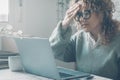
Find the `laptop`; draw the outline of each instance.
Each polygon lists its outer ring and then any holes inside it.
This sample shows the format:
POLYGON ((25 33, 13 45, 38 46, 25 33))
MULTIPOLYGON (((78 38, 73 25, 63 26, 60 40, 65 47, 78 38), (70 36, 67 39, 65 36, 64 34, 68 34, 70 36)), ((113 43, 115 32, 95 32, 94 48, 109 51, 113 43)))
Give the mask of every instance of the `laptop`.
POLYGON ((81 72, 70 69, 65 68, 61 67, 57 67, 56 65, 54 56, 51 48, 49 43, 49 39, 45 38, 34 37, 30 38, 32 37, 23 37, 21 38, 14 38, 15 41, 20 55, 22 62, 25 72, 26 72, 37 75, 45 77, 52 79, 61 80, 68 80, 76 78, 87 77, 91 75, 88 73, 81 72))

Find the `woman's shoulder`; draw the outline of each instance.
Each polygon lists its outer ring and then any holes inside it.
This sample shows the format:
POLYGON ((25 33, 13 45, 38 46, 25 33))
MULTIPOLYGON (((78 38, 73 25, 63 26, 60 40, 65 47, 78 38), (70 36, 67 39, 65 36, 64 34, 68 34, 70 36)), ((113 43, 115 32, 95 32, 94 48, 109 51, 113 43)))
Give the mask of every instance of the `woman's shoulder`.
POLYGON ((120 41, 119 43, 120 39, 120 30, 118 28, 116 32, 117 33, 113 36, 113 40, 111 40, 115 43, 119 44, 120 46, 120 41))
POLYGON ((120 38, 120 21, 116 20, 113 20, 113 24, 115 28, 114 27, 115 31, 115 35, 114 33, 113 37, 118 38, 120 38))

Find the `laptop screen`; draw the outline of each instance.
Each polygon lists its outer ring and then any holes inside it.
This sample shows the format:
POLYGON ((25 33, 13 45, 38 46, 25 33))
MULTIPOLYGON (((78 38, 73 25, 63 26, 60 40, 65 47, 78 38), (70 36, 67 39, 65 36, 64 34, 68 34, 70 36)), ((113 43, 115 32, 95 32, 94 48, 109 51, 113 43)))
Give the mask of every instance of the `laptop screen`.
POLYGON ((16 44, 19 51, 20 57, 21 55, 22 62, 26 72, 27 72, 38 75, 47 77, 55 79, 61 78, 60 77, 58 73, 58 70, 57 70, 53 54, 52 50, 49 43, 49 40, 45 38, 39 38, 34 37, 32 38, 15 38, 16 44))

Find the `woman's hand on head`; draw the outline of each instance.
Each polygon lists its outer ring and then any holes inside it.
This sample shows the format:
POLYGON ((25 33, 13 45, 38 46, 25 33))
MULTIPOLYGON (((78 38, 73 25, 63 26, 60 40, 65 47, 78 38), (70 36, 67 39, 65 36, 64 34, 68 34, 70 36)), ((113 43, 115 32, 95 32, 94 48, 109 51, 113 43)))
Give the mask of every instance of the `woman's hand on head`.
POLYGON ((62 22, 62 27, 63 29, 67 29, 67 28, 70 24, 73 19, 76 15, 78 11, 80 8, 80 4, 76 3, 70 7, 66 12, 65 16, 62 22))

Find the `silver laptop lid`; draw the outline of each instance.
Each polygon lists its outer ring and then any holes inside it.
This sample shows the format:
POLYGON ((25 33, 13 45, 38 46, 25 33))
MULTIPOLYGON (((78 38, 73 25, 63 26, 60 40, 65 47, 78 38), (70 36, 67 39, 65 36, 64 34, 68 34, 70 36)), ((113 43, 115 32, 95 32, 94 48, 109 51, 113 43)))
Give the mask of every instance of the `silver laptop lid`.
POLYGON ((21 57, 22 61, 25 71, 30 73, 38 75, 43 76, 50 78, 56 79, 59 80, 60 78, 60 76, 57 70, 53 54, 52 50, 49 43, 49 40, 44 38, 38 38, 32 37, 34 38, 29 38, 25 37, 27 38, 14 38, 16 42, 17 48, 18 46, 19 53, 21 57))

